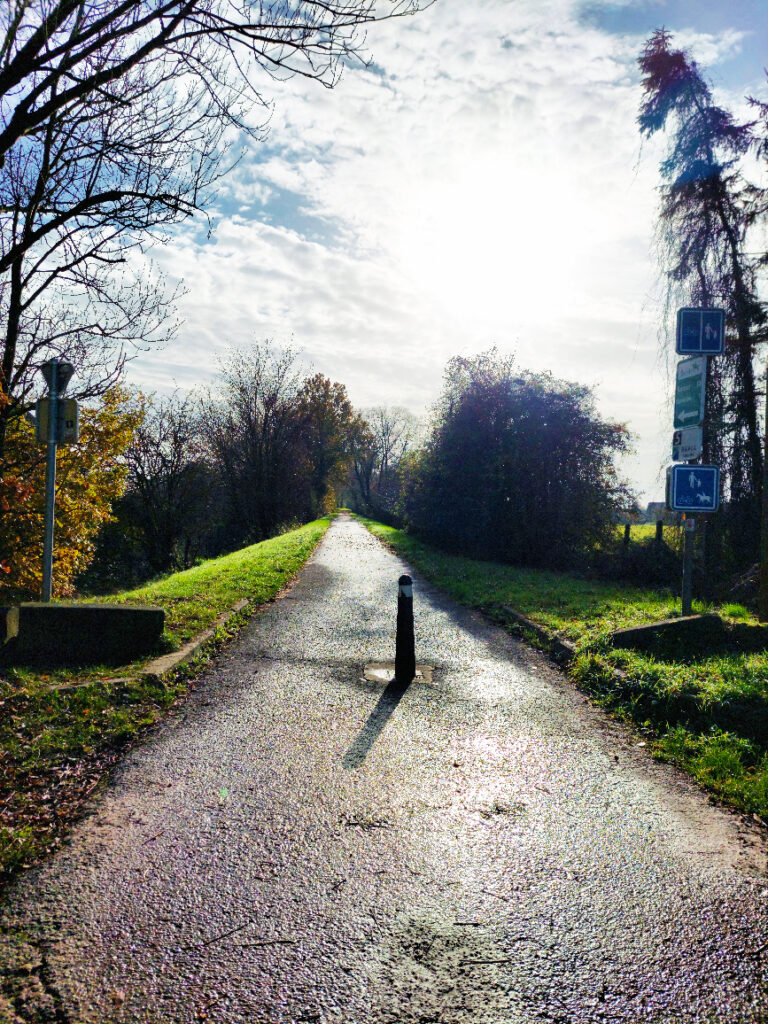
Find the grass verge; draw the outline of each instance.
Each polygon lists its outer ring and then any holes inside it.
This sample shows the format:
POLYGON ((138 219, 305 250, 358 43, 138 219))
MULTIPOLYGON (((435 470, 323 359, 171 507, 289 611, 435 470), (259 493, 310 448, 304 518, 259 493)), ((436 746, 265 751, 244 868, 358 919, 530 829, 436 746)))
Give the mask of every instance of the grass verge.
POLYGON ((254 609, 272 599, 302 567, 331 522, 323 519, 135 590, 111 596, 109 600, 158 605, 165 607, 167 648, 174 649, 199 634, 239 600, 248 598, 249 608, 231 618, 216 634, 209 649, 171 678, 160 682, 140 676, 141 662, 121 667, 91 666, 79 673, 72 670, 46 672, 20 665, 0 671, 0 881, 60 843, 69 824, 118 757, 125 745, 156 720, 187 689, 191 674, 200 668, 208 653, 240 627, 254 609))
MULTIPOLYGON (((366 527, 459 603, 480 609, 503 623, 505 604, 575 646, 576 656, 567 669, 572 679, 600 705, 637 726, 647 735, 653 754, 681 766, 717 797, 743 811, 768 820, 768 652, 732 649, 714 654, 699 650, 669 652, 654 656, 614 648, 609 640, 614 630, 679 614, 680 606, 670 593, 580 577, 576 575, 524 569, 448 554, 432 547, 399 530, 363 518, 366 527)), ((755 621, 742 606, 706 607, 694 601, 694 611, 717 611, 726 619, 749 623, 755 621)))

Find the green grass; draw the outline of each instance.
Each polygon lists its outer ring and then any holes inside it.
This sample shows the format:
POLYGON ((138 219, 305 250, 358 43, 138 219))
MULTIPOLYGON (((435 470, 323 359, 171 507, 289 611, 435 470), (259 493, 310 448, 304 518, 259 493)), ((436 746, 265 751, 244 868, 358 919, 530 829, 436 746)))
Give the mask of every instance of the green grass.
MULTIPOLYGON (((21 665, 3 670, 0 679, 0 879, 30 862, 43 851, 55 847, 64 835, 62 825, 71 819, 117 757, 122 746, 154 722, 187 688, 189 675, 200 667, 206 652, 174 676, 161 682, 139 675, 141 663, 122 667, 90 666, 83 671, 63 670, 45 672, 21 665)), ((325 518, 298 529, 162 579, 144 587, 109 597, 116 600, 165 606, 167 613, 167 646, 173 648, 200 633, 240 599, 247 598, 250 606, 218 630, 210 648, 230 636, 255 608, 274 598, 305 562, 331 522, 325 518)))
POLYGON ((206 561, 192 568, 139 588, 110 596, 109 601, 126 603, 163 606, 166 611, 166 634, 171 644, 178 646, 202 632, 224 611, 246 597, 254 606, 268 601, 283 587, 303 564, 329 525, 330 519, 321 519, 300 528, 221 557, 206 561))
POLYGON ((456 600, 474 607, 492 609, 505 604, 570 640, 581 640, 589 636, 599 636, 621 627, 671 616, 679 612, 679 603, 672 594, 585 578, 572 574, 518 568, 446 553, 423 543, 402 531, 363 519, 370 530, 408 559, 456 600))
MULTIPOLYGON (((576 683, 606 709, 639 727, 651 738, 654 754, 682 766, 712 792, 735 807, 768 819, 768 651, 727 649, 715 653, 692 650, 657 657, 614 648, 609 639, 615 629, 680 615, 680 601, 670 593, 585 578, 574 574, 529 570, 448 554, 398 530, 364 519, 366 526, 458 602, 481 610, 504 622, 502 606, 508 606, 575 646, 576 657, 567 670, 576 683)), ((694 602, 694 611, 716 611, 728 620, 749 625, 757 622, 742 605, 728 604, 715 608, 694 602)))
MULTIPOLYGON (((630 533, 631 541, 654 539, 656 530, 655 523, 632 523, 630 526, 630 533)), ((625 525, 621 524, 615 526, 616 538, 623 539, 625 529, 625 525)), ((665 540, 669 535, 670 527, 664 528, 665 540)))

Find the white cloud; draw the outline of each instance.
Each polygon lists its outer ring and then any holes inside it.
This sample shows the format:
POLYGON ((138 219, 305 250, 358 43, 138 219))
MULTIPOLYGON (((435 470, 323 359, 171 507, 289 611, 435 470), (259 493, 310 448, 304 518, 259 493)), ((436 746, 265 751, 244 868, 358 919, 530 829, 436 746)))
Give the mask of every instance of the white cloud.
MULTIPOLYGON (((376 64, 370 71, 347 71, 333 92, 296 78, 280 87, 267 143, 256 144, 221 190, 228 214, 219 219, 213 244, 187 229, 155 256, 171 276, 184 279, 189 290, 180 309, 186 321, 181 340, 159 357, 144 357, 135 364, 135 377, 159 387, 172 375, 184 387, 212 374, 215 353, 253 338, 271 337, 304 350, 317 369, 345 383, 357 406, 394 402, 420 411, 436 399, 446 359, 495 344, 518 352, 520 365, 597 386, 599 407, 607 417, 628 421, 641 440, 632 472, 641 490, 657 497, 656 472, 666 444, 664 381, 657 359, 657 272, 651 258, 659 146, 647 144, 641 163, 635 121, 640 92, 635 61, 641 40, 606 34, 575 21, 573 1, 443 0, 419 16, 376 26, 368 33, 376 64)), ((721 37, 680 38, 710 60, 740 45, 739 33, 724 31, 721 37)))

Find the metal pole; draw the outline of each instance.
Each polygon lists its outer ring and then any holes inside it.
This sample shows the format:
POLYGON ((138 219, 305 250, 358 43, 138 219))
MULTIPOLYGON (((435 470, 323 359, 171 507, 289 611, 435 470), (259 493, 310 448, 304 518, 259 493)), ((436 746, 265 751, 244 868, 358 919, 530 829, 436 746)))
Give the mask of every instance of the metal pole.
POLYGON ((407 575, 402 575, 398 581, 398 595, 395 670, 395 680, 399 683, 410 684, 416 675, 415 659, 415 652, 412 579, 407 575))
POLYGON ((682 616, 689 616, 692 612, 692 584, 695 529, 696 521, 692 518, 687 518, 684 522, 684 541, 683 564, 682 595, 682 616))
POLYGON ((56 472, 56 459, 58 412, 58 360, 53 358, 50 362, 52 368, 49 389, 47 462, 46 467, 46 496, 44 530, 43 569, 42 589, 41 602, 51 602, 54 529, 54 515, 56 472))
POLYGON ((759 621, 768 623, 768 365, 766 366, 765 385, 766 417, 764 427, 764 440, 762 492, 761 529, 758 609, 759 621))

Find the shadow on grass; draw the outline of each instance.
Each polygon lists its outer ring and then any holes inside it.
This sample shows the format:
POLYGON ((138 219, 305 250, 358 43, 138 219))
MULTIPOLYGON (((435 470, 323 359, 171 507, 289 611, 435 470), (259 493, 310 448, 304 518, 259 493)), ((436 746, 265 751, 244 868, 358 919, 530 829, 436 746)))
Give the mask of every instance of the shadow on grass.
POLYGON ((345 754, 342 762, 345 769, 354 769, 360 767, 408 689, 411 683, 403 683, 393 679, 389 683, 381 695, 375 707, 354 741, 345 754))

